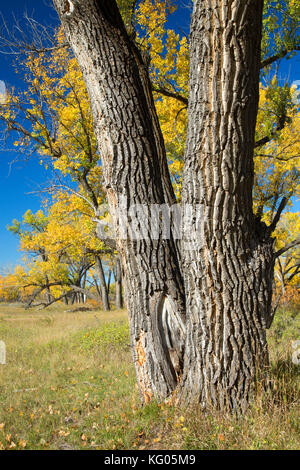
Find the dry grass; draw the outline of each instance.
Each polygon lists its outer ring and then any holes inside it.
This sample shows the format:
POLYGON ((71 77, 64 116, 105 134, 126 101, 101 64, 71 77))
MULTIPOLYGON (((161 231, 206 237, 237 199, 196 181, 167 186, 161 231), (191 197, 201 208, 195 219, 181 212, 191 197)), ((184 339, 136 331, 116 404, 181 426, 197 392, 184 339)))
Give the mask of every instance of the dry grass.
POLYGON ((292 340, 299 338, 299 318, 294 312, 283 312, 279 314, 269 335, 271 353, 273 392, 267 395, 261 392, 244 417, 180 409, 166 404, 152 403, 140 408, 131 357, 125 311, 103 312, 66 312, 66 306, 57 306, 45 311, 26 311, 18 305, 1 305, 0 310, 0 338, 7 343, 7 364, 0 367, 0 448, 13 449, 222 449, 299 449, 299 367, 291 362, 292 340))

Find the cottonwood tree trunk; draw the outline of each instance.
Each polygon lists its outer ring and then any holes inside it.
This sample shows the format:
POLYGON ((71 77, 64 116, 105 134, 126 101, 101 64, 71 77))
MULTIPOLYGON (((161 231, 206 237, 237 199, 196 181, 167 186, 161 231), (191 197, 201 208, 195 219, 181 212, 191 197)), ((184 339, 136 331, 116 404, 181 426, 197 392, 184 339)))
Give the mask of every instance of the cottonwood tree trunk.
POLYGON ((170 202, 172 189, 167 167, 162 139, 154 114, 155 110, 152 96, 148 93, 151 87, 146 85, 145 71, 141 65, 143 61, 138 50, 128 37, 115 1, 76 0, 72 1, 55 0, 54 3, 60 16, 67 37, 73 49, 83 73, 92 106, 95 133, 103 166, 103 173, 110 212, 114 221, 118 251, 122 261, 126 287, 132 347, 142 401, 147 402, 154 396, 161 400, 170 394, 176 385, 176 372, 172 357, 173 348, 178 356, 182 356, 185 311, 183 283, 176 245, 173 239, 164 240, 159 227, 156 239, 152 239, 151 227, 145 228, 144 239, 123 238, 118 220, 118 205, 122 196, 130 204, 140 204, 147 208, 170 202), (170 314, 176 327, 175 332, 163 327, 160 315, 164 309, 166 318, 170 314))
MULTIPOLYGON (((205 405, 209 403, 222 407, 226 404, 233 407, 246 405, 252 389, 257 368, 265 368, 267 364, 267 349, 265 329, 270 314, 274 260, 273 255, 273 241, 268 234, 265 226, 254 217, 252 207, 254 137, 259 93, 260 46, 263 0, 239 1, 220 0, 216 1, 196 1, 191 25, 189 119, 184 171, 183 200, 185 204, 198 205, 197 210, 201 215, 200 230, 193 221, 192 227, 200 236, 190 248, 184 250, 184 264, 187 298, 187 330, 185 364, 182 393, 189 401, 195 398, 205 405)), ((190 230, 185 236, 185 244, 190 241, 190 230)))
POLYGON ((122 195, 128 204, 160 205, 174 201, 161 134, 150 89, 149 77, 138 50, 128 37, 114 0, 53 0, 66 34, 81 68, 92 104, 95 132, 99 146, 110 211, 115 224, 115 233, 124 273, 133 353, 142 398, 145 403, 154 396, 162 400, 177 387, 179 399, 220 407, 245 407, 254 383, 256 372, 267 364, 265 330, 270 312, 273 270, 273 241, 267 228, 253 216, 252 205, 254 133, 258 101, 261 27, 263 0, 195 0, 191 32, 189 121, 184 169, 183 201, 192 211, 188 226, 185 230, 181 256, 172 234, 169 239, 163 239, 161 226, 155 239, 149 228, 145 230, 143 239, 123 238, 116 208, 122 195), (197 235, 191 241, 192 231, 197 235))

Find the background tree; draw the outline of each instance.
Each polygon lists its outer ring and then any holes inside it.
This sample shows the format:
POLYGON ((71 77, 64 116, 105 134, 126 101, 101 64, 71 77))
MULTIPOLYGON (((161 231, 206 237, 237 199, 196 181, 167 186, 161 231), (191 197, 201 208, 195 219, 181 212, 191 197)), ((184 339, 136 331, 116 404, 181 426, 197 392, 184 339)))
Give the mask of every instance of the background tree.
MULTIPOLYGON (((34 214, 29 211, 24 215, 22 224, 15 220, 13 224, 9 229, 20 236, 20 249, 28 255, 25 260, 26 276, 23 272, 18 284, 20 288, 36 287, 28 304, 31 305, 43 292, 47 291, 47 302, 42 304, 47 306, 58 300, 64 299, 73 301, 84 301, 85 297, 95 298, 95 294, 91 291, 89 271, 96 264, 101 298, 104 310, 110 309, 107 287, 102 262, 104 254, 103 245, 95 235, 94 228, 89 216, 82 216, 82 209, 78 211, 78 200, 77 196, 60 193, 55 196, 54 203, 46 208, 47 215, 41 210, 34 214)), ((110 256, 109 251, 106 256, 110 256)))
POLYGON ((300 274, 300 252, 299 243, 295 243, 295 234, 299 234, 300 229, 299 225, 300 223, 299 212, 295 213, 287 212, 283 216, 279 224, 278 224, 276 241, 277 255, 277 262, 275 266, 276 297, 275 302, 275 308, 282 299, 284 302, 292 296, 292 300, 297 306, 299 303, 300 274))
MULTIPOLYGON (((88 212, 95 234, 96 223, 99 218, 98 210, 105 200, 102 184, 102 175, 93 131, 90 104, 80 70, 70 50, 65 47, 65 40, 60 30, 53 40, 55 46, 49 51, 28 51, 22 66, 24 70, 24 76, 27 87, 24 91, 16 92, 12 90, 8 95, 5 103, 2 107, 1 118, 5 125, 4 132, 14 133, 15 139, 14 145, 27 156, 38 152, 42 163, 52 173, 59 174, 57 181, 48 188, 52 192, 68 188, 74 195, 73 201, 77 198, 77 210, 83 210, 83 219, 88 212), (81 205, 79 199, 83 199, 81 205)), ((96 262, 98 275, 100 280, 100 291, 105 311, 110 308, 106 282, 102 264, 100 252, 97 252, 96 262)), ((122 290, 118 288, 117 302, 120 307, 122 303, 122 290)), ((121 273, 118 269, 117 287, 121 285, 121 273)), ((66 240, 58 226, 56 234, 62 235, 62 244, 66 240)), ((105 246, 104 251, 113 253, 111 247, 105 246)), ((82 257, 77 260, 77 267, 81 266, 82 257)), ((45 258, 42 264, 46 270, 45 258)))

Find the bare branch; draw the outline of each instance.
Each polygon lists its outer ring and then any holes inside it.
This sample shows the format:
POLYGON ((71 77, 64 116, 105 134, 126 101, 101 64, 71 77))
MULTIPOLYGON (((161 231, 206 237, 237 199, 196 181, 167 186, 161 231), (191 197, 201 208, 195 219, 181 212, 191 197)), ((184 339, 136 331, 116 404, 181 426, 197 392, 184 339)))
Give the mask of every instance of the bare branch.
POLYGON ((300 50, 300 46, 296 46, 290 49, 285 49, 278 53, 266 59, 261 62, 260 67, 262 69, 270 65, 276 61, 281 59, 285 57, 289 54, 293 52, 298 51, 300 50))
POLYGON ((19 20, 14 17, 14 24, 12 28, 8 26, 2 14, 2 23, 0 35, 0 53, 10 55, 26 55, 34 53, 44 53, 70 47, 69 43, 65 41, 61 44, 57 44, 55 40, 55 28, 40 23, 26 13, 25 12, 23 20, 24 20, 23 25, 19 20))
POLYGON ((187 106, 188 104, 188 99, 182 95, 176 92, 173 92, 163 87, 156 87, 156 86, 152 84, 152 90, 157 93, 161 94, 168 97, 171 97, 179 101, 185 105, 187 106))
POLYGON ((284 128, 287 122, 287 118, 286 116, 282 116, 279 120, 279 121, 275 129, 271 132, 269 136, 264 136, 266 137, 262 138, 255 142, 254 147, 255 148, 261 147, 271 141, 276 135, 279 132, 284 128))
POLYGON ((286 245, 275 253, 275 258, 279 257, 287 251, 296 246, 300 244, 300 235, 298 238, 286 245))
POLYGON ((79 292, 84 294, 88 297, 94 300, 98 300, 98 297, 89 291, 83 288, 76 286, 72 284, 64 286, 70 289, 66 292, 58 297, 48 301, 49 302, 41 302, 37 304, 33 304, 33 303, 37 296, 41 294, 45 289, 49 289, 51 287, 58 286, 63 287, 63 282, 51 282, 53 283, 48 283, 44 285, 40 286, 38 284, 34 283, 27 284, 26 286, 23 286, 23 288, 32 287, 36 286, 39 287, 32 295, 30 299, 25 307, 27 309, 33 307, 44 306, 43 309, 62 299, 67 296, 69 296, 73 293, 79 292))
POLYGON ((81 193, 77 191, 76 191, 68 186, 63 184, 58 184, 60 185, 51 185, 50 187, 36 191, 31 191, 24 194, 36 194, 45 192, 50 193, 56 193, 57 191, 64 190, 68 191, 75 195, 79 198, 83 199, 93 210, 96 216, 97 212, 97 207, 94 206, 91 201, 87 198, 81 193))
POLYGON ((187 106, 182 107, 177 113, 174 121, 174 129, 176 136, 177 140, 180 141, 180 139, 178 135, 177 128, 177 124, 178 118, 181 112, 187 109, 187 106))
POLYGON ((287 197, 283 197, 279 205, 278 209, 272 222, 269 226, 267 230, 268 235, 270 235, 275 229, 280 219, 280 217, 288 202, 288 198, 287 197))

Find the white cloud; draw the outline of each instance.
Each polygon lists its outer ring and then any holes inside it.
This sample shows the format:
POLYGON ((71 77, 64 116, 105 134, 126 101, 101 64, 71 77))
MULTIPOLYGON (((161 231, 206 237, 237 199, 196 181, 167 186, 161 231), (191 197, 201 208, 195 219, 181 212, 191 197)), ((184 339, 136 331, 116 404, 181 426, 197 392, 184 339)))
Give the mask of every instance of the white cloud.
POLYGON ((299 105, 300 99, 300 80, 295 80, 294 82, 293 80, 292 86, 295 90, 294 97, 293 95, 293 100, 296 105, 299 105))
POLYGON ((5 102, 6 96, 6 87, 4 81, 0 80, 0 104, 3 104, 5 102))

